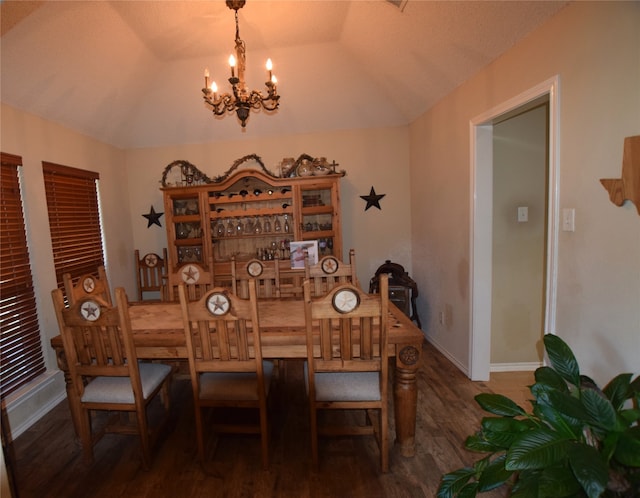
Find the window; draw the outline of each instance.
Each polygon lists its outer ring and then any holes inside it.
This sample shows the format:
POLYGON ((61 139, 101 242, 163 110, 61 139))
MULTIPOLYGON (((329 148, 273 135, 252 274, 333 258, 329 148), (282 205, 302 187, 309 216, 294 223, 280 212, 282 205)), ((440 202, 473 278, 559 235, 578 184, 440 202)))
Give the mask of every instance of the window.
POLYGON ((59 288, 63 288, 63 274, 68 273, 75 279, 87 273, 95 273, 98 266, 104 265, 102 238, 98 200, 97 181, 100 177, 97 173, 55 164, 43 162, 43 170, 57 284, 59 288))
POLYGON ((21 157, 1 153, 0 186, 0 319, 0 362, 1 380, 0 395, 2 399, 44 372, 45 368, 39 329, 30 263, 26 237, 18 170, 22 163, 21 157))

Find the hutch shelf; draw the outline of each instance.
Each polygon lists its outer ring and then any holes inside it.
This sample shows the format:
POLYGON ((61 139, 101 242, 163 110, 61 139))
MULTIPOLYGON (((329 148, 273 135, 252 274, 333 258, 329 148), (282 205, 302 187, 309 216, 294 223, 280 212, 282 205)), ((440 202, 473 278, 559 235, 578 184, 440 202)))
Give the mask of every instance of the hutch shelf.
POLYGON ((265 260, 278 260, 281 268, 295 273, 290 264, 290 242, 295 241, 318 241, 318 257, 333 255, 342 259, 342 236, 340 218, 340 202, 339 181, 345 173, 330 173, 319 176, 291 177, 275 177, 263 171, 244 169, 211 183, 189 186, 163 187, 170 272, 188 262, 197 263, 207 269, 212 265, 215 278, 230 276, 231 259, 241 263, 253 258, 265 260))

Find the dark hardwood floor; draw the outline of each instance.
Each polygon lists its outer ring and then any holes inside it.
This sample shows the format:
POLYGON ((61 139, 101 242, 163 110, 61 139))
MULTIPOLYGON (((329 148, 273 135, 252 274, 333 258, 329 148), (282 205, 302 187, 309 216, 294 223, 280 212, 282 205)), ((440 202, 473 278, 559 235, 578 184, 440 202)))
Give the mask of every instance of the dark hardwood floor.
MULTIPOLYGON (((197 463, 190 384, 187 380, 175 380, 173 388, 173 419, 166 436, 155 449, 151 470, 142 470, 137 438, 108 434, 95 448, 95 462, 91 465, 84 465, 80 447, 75 438, 66 399, 14 442, 16 461, 16 478, 20 498, 155 497, 434 497, 442 474, 473 461, 478 456, 463 450, 463 442, 477 427, 483 413, 472 398, 478 393, 491 391, 487 383, 471 382, 432 346, 425 343, 418 379, 418 412, 416 432, 417 452, 414 458, 403 457, 392 446, 389 473, 380 474, 377 444, 370 438, 345 438, 322 440, 320 446, 320 467, 317 473, 311 470, 308 430, 308 414, 300 362, 287 362, 286 375, 274 388, 269 471, 261 471, 259 439, 251 436, 224 436, 209 444, 210 451, 205 465, 197 463)), ((501 489, 485 496, 490 497, 507 496, 501 489)), ((390 423, 393 429, 392 409, 390 423)))

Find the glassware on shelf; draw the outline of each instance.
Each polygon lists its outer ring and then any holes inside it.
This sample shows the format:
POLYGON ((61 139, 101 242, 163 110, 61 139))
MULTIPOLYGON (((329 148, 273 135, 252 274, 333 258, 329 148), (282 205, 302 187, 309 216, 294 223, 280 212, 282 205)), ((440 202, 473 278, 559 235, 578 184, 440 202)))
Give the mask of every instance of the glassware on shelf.
POLYGON ((264 232, 267 233, 271 233, 272 229, 272 225, 270 220, 270 216, 268 216, 265 218, 264 227, 264 232))
POLYGON ((324 255, 326 251, 327 247, 327 239, 321 238, 320 240, 319 238, 318 244, 319 250, 321 255, 324 255))
POLYGON ((244 224, 244 228, 243 232, 246 236, 253 233, 253 221, 249 218, 245 218, 244 224))
POLYGON ((277 232, 281 232, 282 230, 282 226, 280 220, 278 216, 275 217, 274 227, 274 231, 277 232))
POLYGON ((226 231, 224 223, 222 218, 219 218, 216 227, 216 236, 219 238, 224 236, 226 231))
POLYGON ((242 235, 245 229, 245 224, 244 226, 241 219, 238 219, 237 222, 235 229, 236 236, 237 235, 242 235))
POLYGON ((289 233, 290 231, 290 227, 287 214, 284 214, 284 231, 285 233, 289 233))
POLYGON ((184 239, 188 238, 189 231, 186 223, 178 223, 176 227, 176 237, 179 239, 184 239))
POLYGON ((257 234, 261 234, 263 232, 263 228, 259 217, 256 216, 255 221, 255 222, 253 225, 253 233, 257 234))
POLYGON ((226 236, 231 236, 235 235, 236 229, 232 218, 229 218, 227 224, 226 232, 226 236))

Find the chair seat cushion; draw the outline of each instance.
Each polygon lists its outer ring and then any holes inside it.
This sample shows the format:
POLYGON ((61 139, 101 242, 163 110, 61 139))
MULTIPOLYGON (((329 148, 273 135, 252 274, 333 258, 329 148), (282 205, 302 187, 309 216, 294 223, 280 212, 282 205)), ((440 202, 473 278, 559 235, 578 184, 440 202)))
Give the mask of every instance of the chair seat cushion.
MULTIPOLYGON (((318 372, 315 375, 315 392, 317 401, 377 401, 381 400, 379 372, 338 372, 334 373, 318 372)), ((304 367, 304 374, 307 393, 309 389, 308 378, 308 364, 305 360, 304 367)))
MULTIPOLYGON (((97 377, 86 386, 81 401, 89 403, 111 403, 130 404, 134 403, 134 397, 132 385, 129 377, 108 377, 97 377)), ((171 372, 171 366, 158 363, 139 363, 139 369, 144 398, 147 399, 150 394, 164 381, 171 372)))
MULTIPOLYGON (((257 374, 250 372, 209 372, 200 374, 200 399, 217 400, 258 400, 257 379, 257 374)), ((265 389, 267 396, 268 394, 274 367, 274 363, 271 361, 263 361, 263 369, 265 389)))

